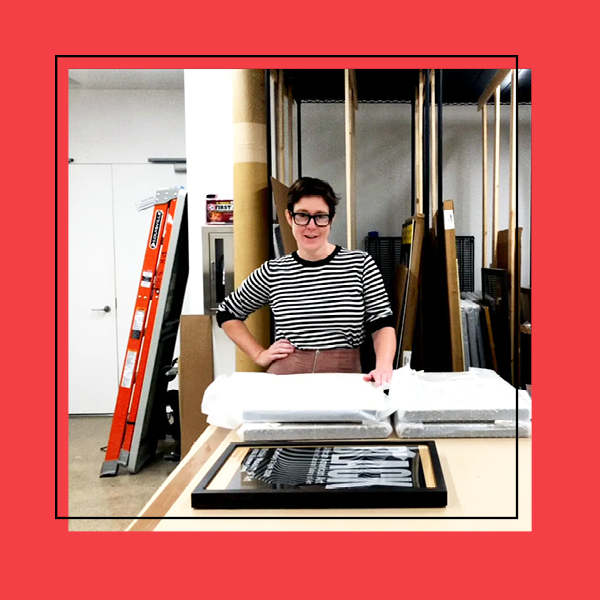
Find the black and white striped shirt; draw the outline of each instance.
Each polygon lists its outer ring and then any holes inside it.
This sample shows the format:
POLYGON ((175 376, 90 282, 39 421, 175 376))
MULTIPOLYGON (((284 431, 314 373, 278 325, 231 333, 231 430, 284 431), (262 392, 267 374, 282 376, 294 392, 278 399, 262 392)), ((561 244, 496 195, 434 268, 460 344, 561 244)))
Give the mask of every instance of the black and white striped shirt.
POLYGON ((217 318, 219 325, 230 319, 244 320, 252 313, 265 305, 270 305, 275 321, 275 340, 286 339, 297 348, 303 350, 345 348, 357 348, 364 342, 367 331, 372 332, 386 326, 393 326, 392 313, 381 275, 372 257, 363 251, 349 250, 337 246, 327 258, 317 261, 305 261, 295 252, 278 259, 267 261, 247 277, 237 290, 228 296, 218 307, 217 318))

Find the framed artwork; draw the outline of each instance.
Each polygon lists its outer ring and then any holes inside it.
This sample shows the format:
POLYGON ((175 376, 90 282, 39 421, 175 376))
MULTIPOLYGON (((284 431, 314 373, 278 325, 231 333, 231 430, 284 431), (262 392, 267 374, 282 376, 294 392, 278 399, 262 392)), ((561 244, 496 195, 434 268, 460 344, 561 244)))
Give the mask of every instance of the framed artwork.
POLYGON ((434 441, 363 442, 356 441, 327 443, 299 442, 269 444, 247 443, 232 443, 194 490, 191 497, 192 507, 198 509, 349 508, 444 507, 447 503, 447 490, 434 441))

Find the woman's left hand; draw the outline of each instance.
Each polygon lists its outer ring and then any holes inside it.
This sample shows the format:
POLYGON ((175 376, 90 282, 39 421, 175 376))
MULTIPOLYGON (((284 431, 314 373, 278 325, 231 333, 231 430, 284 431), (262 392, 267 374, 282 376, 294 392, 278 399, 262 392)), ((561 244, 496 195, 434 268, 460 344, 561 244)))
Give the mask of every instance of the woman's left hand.
POLYGON ((373 381, 376 388, 386 383, 390 383, 391 382, 393 370, 391 368, 387 369, 380 369, 376 368, 362 378, 366 381, 373 381))

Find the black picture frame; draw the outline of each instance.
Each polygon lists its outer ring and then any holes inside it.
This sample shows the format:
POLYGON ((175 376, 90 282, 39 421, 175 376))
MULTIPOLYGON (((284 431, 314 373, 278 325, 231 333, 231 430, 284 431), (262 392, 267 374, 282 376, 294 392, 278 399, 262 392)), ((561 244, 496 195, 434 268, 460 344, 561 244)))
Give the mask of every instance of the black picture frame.
POLYGON ((426 440, 341 441, 320 443, 309 442, 261 443, 251 442, 231 443, 190 495, 193 509, 243 509, 388 508, 445 507, 447 503, 447 490, 435 442, 426 440), (310 485, 305 484, 311 478, 310 485))

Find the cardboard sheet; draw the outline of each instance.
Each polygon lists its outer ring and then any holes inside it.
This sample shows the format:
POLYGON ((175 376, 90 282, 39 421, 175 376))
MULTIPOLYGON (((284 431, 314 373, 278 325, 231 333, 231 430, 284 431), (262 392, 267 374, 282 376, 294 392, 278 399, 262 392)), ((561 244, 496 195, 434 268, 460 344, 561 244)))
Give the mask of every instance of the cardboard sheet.
POLYGON ((180 323, 179 389, 180 418, 181 430, 181 456, 185 456, 207 426, 206 416, 201 412, 201 405, 203 394, 214 378, 213 371, 212 321, 210 316, 204 315, 182 315, 180 323))

